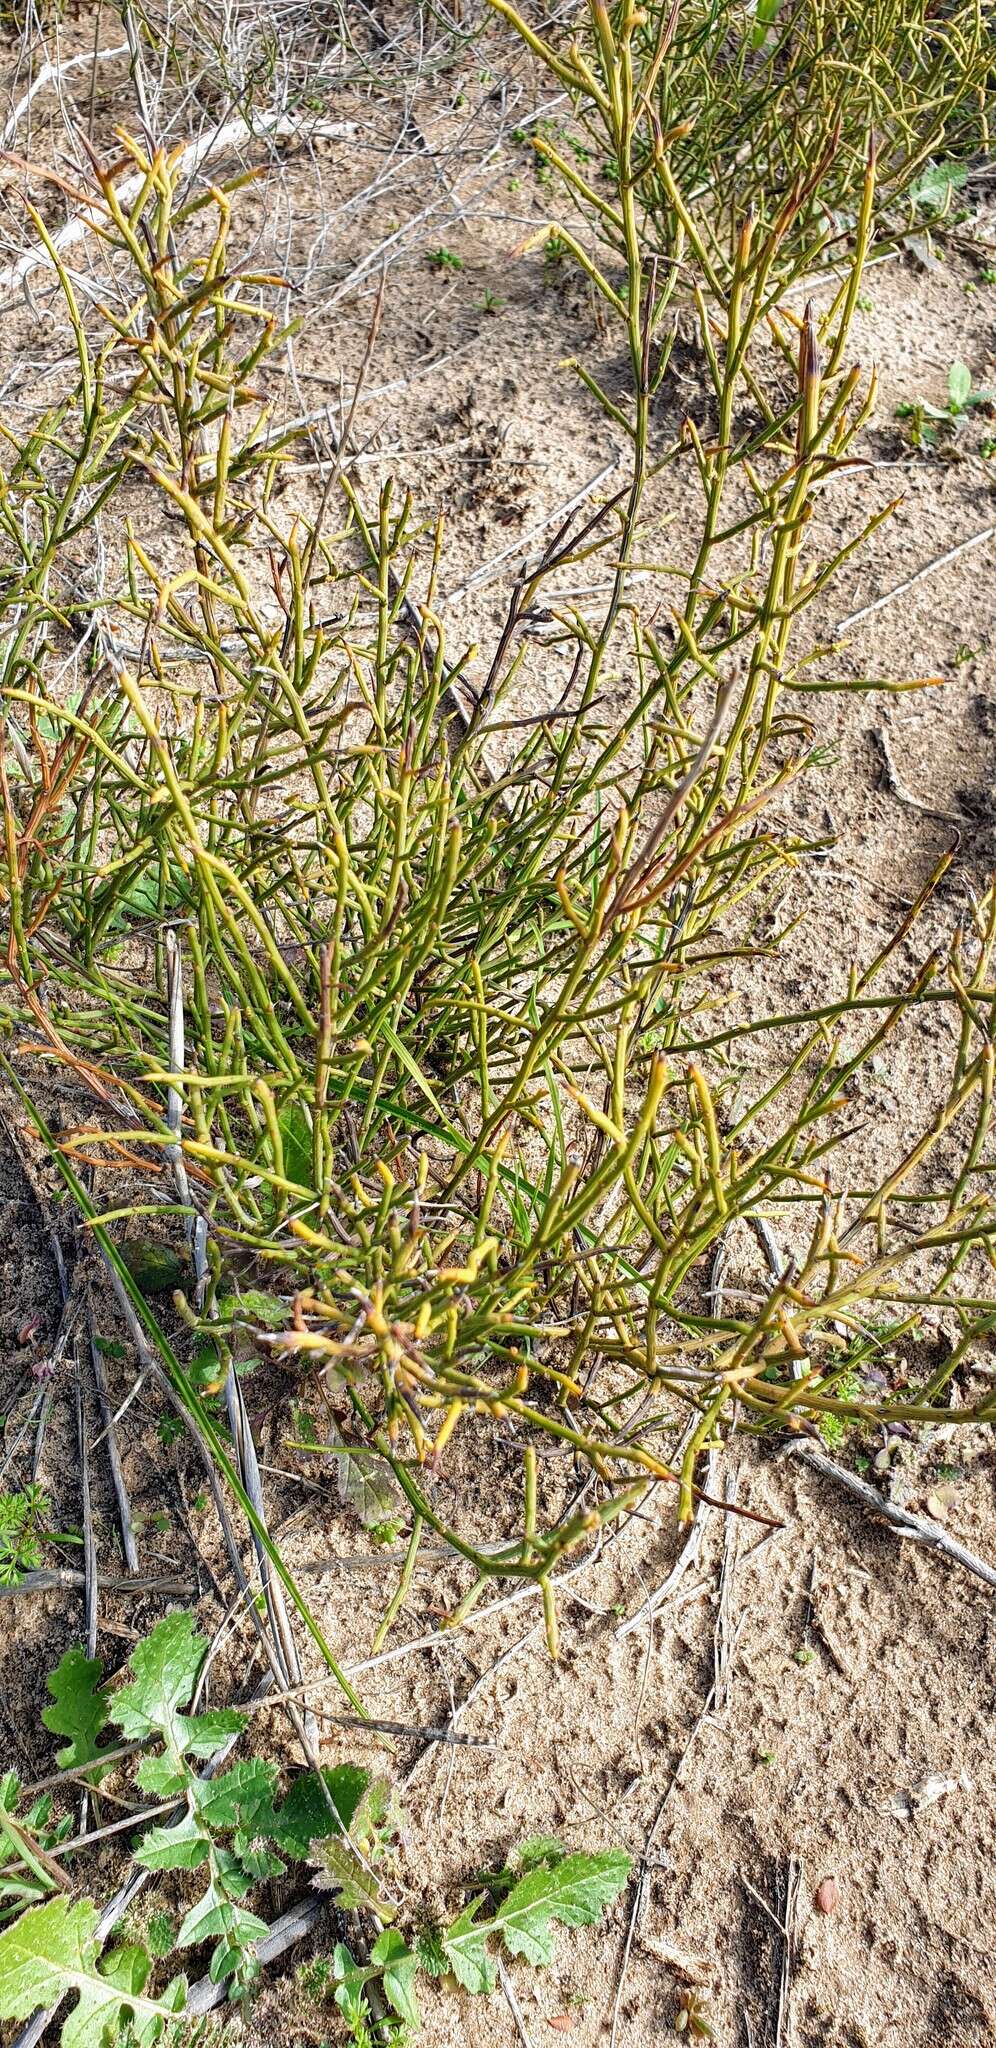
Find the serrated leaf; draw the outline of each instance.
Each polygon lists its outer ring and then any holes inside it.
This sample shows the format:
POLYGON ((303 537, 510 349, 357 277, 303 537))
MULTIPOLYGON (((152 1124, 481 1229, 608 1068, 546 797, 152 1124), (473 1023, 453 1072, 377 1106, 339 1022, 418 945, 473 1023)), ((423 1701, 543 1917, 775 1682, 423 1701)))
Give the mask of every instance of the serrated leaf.
MULTIPOLYGON (((33 1802, 22 1817, 22 1825, 36 1835, 48 1831, 55 1840, 72 1832, 72 1823, 69 1816, 65 1816, 57 1822, 53 1828, 49 1828, 53 1810, 53 1797, 51 1793, 45 1793, 33 1802)), ((48 1847, 52 1845, 47 1839, 44 1846, 48 1847)))
POLYGON ((430 1978, 437 1979, 446 1974, 448 1968, 442 1931, 435 1926, 422 1931, 416 1939, 416 1953, 419 1966, 430 1978))
POLYGON ((340 1434, 333 1423, 330 1430, 329 1447, 333 1455, 337 1490, 341 1501, 355 1512, 364 1527, 371 1528, 395 1514, 403 1505, 401 1493, 386 1461, 374 1453, 364 1449, 347 1449, 340 1434))
POLYGON ((231 1899, 228 1894, 212 1883, 188 1912, 177 1935, 177 1946, 182 1948, 224 1935, 227 1948, 243 1949, 264 1936, 268 1930, 266 1922, 231 1899))
POLYGON ((189 1782, 189 1771, 168 1752, 154 1755, 146 1755, 140 1760, 136 1772, 136 1780, 140 1789, 155 1800, 164 1800, 184 1792, 189 1782))
POLYGON ((257 1882, 283 1875, 287 1867, 282 1859, 259 1838, 237 1833, 233 1838, 233 1848, 243 1869, 257 1882))
POLYGON ((175 1923, 172 1915, 164 1910, 158 1910, 150 1915, 144 1931, 150 1955, 159 1961, 170 1955, 175 1947, 175 1923))
POLYGON ((59 2003, 64 1997, 76 1994, 77 2002, 62 2025, 62 2048, 105 2048, 106 2042, 120 2039, 126 2021, 133 2018, 135 2030, 143 2044, 155 2041, 178 2009, 183 1987, 175 1984, 167 1994, 168 2003, 149 1999, 133 1985, 139 1969, 131 1953, 118 1951, 112 1965, 125 1981, 98 1969, 97 1910, 88 1900, 72 1904, 61 1896, 28 1911, 0 1933, 0 2019, 24 2020, 37 2008, 59 2003))
POLYGON ((554 1953, 553 1922, 573 1926, 593 1924, 622 1889, 630 1872, 631 1859, 622 1851, 610 1850, 593 1854, 579 1852, 552 1863, 539 1862, 522 1876, 489 1920, 478 1920, 483 1895, 473 1898, 453 1925, 441 1935, 446 1964, 463 1987, 477 1995, 493 1990, 497 1977, 486 1947, 490 1936, 499 1936, 512 1956, 521 1956, 534 1965, 550 1963, 554 1953))
MULTIPOLYGON (((136 2048, 153 2048, 163 2035, 164 2027, 171 2020, 182 2019, 187 1990, 186 1979, 181 1976, 172 1980, 167 1986, 160 2001, 167 2014, 166 2022, 159 2015, 141 2022, 134 2017, 130 2023, 131 2036, 136 2048)), ((62 2048, 71 2048, 65 2029, 62 2036, 62 2048)))
POLYGON ((238 1942, 223 1940, 218 1944, 211 1957, 208 1974, 212 1982, 217 1983, 239 1970, 243 1986, 258 1974, 258 1962, 255 1956, 250 1957, 245 1949, 238 1942))
POLYGON ((126 1944, 105 1953, 101 1965, 101 1974, 124 1993, 140 1994, 144 1992, 151 1968, 150 1959, 144 1948, 135 1944, 126 1944))
POLYGON ((270 1834, 273 1821, 273 1797, 277 1776, 276 1767, 259 1758, 238 1763, 214 1780, 197 1780, 190 1786, 190 1799, 195 1812, 202 1822, 214 1832, 224 1829, 242 1827, 253 1833, 270 1834))
POLYGON ((200 1759, 206 1759, 215 1755, 233 1735, 241 1733, 247 1725, 247 1716, 236 1709, 215 1709, 193 1716, 179 1716, 179 1725, 181 1736, 180 1747, 186 1753, 200 1759))
POLYGON ((146 1834, 134 1854, 136 1861, 151 1870, 178 1868, 194 1869, 206 1860, 210 1852, 210 1844, 200 1828, 194 1815, 188 1812, 176 1825, 151 1828, 146 1834))
POLYGON ((145 1640, 137 1645, 130 1658, 133 1680, 118 1691, 110 1704, 109 1716, 128 1739, 144 1740, 158 1733, 171 1750, 182 1751, 183 1724, 182 1707, 190 1698, 208 1644, 196 1631, 192 1614, 180 1610, 164 1617, 145 1640))
POLYGON ((476 1872, 472 1881, 475 1887, 486 1891, 495 1899, 506 1896, 519 1881, 524 1872, 542 1864, 547 1865, 563 1861, 568 1852, 558 1838, 547 1836, 535 1836, 527 1839, 513 1850, 506 1864, 499 1870, 476 1872))
POLYGON ((551 1836, 538 1836, 529 1838, 515 1849, 513 1861, 522 1873, 541 1864, 555 1864, 564 1861, 568 1853, 559 1839, 551 1836))
POLYGON ((348 1843, 341 1838, 332 1837, 320 1844, 312 1853, 318 1867, 313 1882, 318 1889, 332 1891, 336 1904, 343 1910, 374 1910, 382 1922, 391 1921, 397 1908, 382 1895, 376 1874, 363 1866, 348 1843))
POLYGON ((353 1816, 350 1833, 362 1850, 384 1847, 386 1842, 400 1831, 403 1819, 402 1809, 394 1787, 386 1776, 369 1777, 353 1816))
POLYGON ((419 1958, 395 1929, 387 1928, 382 1932, 370 1953, 371 1962, 383 1971, 382 1983, 384 1995, 393 2009, 406 2024, 416 2030, 420 2024, 420 2015, 414 1996, 414 1983, 419 1967, 419 1958))
MULTIPOLYGON (((42 1710, 42 1722, 50 1732, 71 1738, 55 1755, 61 1768, 77 1768, 99 1757, 100 1747, 97 1738, 108 1722, 107 1703, 97 1689, 103 1668, 100 1659, 88 1659, 80 1646, 68 1650, 46 1682, 54 1703, 42 1710)), ((90 1784, 97 1784, 104 1771, 95 1770, 88 1774, 90 1784)))
POLYGON ((487 1995, 493 1991, 497 1982, 497 1971, 487 1952, 487 1940, 496 1923, 486 1921, 476 1925, 476 1916, 484 1900, 479 1896, 469 1902, 457 1919, 442 1935, 442 1950, 445 1957, 445 1964, 462 1987, 475 1995, 487 1995))
POLYGON ((632 1861, 623 1851, 610 1850, 594 1854, 579 1852, 550 1867, 541 1864, 527 1873, 514 1888, 496 1913, 496 1924, 508 1951, 535 1964, 550 1962, 553 1954, 552 1921, 574 1926, 593 1924, 624 1887, 632 1861))
POLYGON ((357 1809, 370 1781, 370 1774, 360 1766, 343 1765, 324 1770, 322 1775, 328 1795, 326 1800, 315 1773, 304 1774, 295 1781, 282 1805, 276 1813, 269 1833, 279 1848, 299 1860, 305 1860, 314 1841, 335 1833, 344 1833, 350 1830, 357 1809))

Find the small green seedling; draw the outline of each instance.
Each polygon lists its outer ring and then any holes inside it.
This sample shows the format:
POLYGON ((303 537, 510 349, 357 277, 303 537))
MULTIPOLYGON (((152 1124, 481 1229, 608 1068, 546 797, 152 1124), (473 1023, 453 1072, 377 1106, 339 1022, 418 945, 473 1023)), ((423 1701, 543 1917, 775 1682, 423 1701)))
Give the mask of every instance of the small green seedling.
POLYGON ((0 1494, 0 1585, 17 1585, 25 1573, 38 1568, 41 1562, 41 1545, 48 1502, 44 1492, 38 1485, 31 1485, 22 1491, 0 1494))
POLYGON ((949 368, 947 404, 936 406, 923 399, 906 402, 896 408, 896 418, 909 419, 911 440, 916 448, 936 445, 940 430, 946 430, 949 435, 955 433, 964 419, 975 409, 992 407, 995 395, 986 388, 973 389, 971 371, 964 362, 957 360, 949 368))
POLYGON ((428 260, 431 268, 437 272, 442 273, 448 270, 459 271, 464 268, 464 259, 456 252, 444 246, 440 247, 429 253, 428 260))
POLYGON ((971 372, 967 365, 957 360, 950 367, 948 381, 949 401, 947 411, 950 418, 957 419, 975 408, 990 406, 993 402, 993 394, 987 389, 973 390, 971 372))
POLYGON ((73 1830, 74 1823, 70 1814, 54 1820, 52 1794, 46 1792, 16 1818, 21 1789, 17 1773, 9 1769, 0 1780, 0 1926, 15 1918, 30 1904, 44 1901, 56 1888, 50 1856, 73 1830))
POLYGON ((715 2033, 709 2019, 707 2002, 703 1994, 695 1988, 688 1988, 680 1994, 678 2011, 674 2023, 675 2032, 693 2040, 715 2040, 715 2033))
POLYGON ((544 246, 543 259, 545 269, 549 275, 558 274, 564 263, 568 252, 565 240, 558 233, 553 232, 548 237, 544 246))
POLYGON ((910 187, 909 199, 920 212, 936 220, 949 214, 954 194, 966 186, 968 175, 968 165, 954 160, 929 162, 910 187))
POLYGON ((824 1441, 828 1448, 835 1450, 841 1446, 847 1433, 847 1422, 841 1417, 831 1413, 821 1415, 818 1426, 824 1441))

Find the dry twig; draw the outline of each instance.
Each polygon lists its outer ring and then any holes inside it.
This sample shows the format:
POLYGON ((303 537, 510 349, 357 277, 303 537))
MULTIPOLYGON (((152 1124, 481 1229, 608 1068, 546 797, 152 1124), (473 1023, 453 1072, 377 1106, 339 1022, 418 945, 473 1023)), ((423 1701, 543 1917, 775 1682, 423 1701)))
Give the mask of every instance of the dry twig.
POLYGON ((918 797, 904 785, 898 773, 892 756, 886 726, 882 724, 871 729, 883 759, 886 785, 892 795, 903 804, 918 811, 927 816, 963 827, 971 822, 961 813, 944 810, 918 797))
POLYGON ((783 1882, 779 1882, 781 1916, 780 1927, 782 1943, 775 2044, 775 2048, 791 2048, 791 1997, 796 1953, 798 1912, 802 1881, 802 1860, 792 1853, 788 1859, 783 1882))
POLYGON ((824 1477, 829 1478, 848 1491, 873 1513, 886 1521, 902 1537, 940 1554, 992 1587, 996 1587, 996 1569, 952 1536, 934 1519, 916 1514, 889 1501, 871 1484, 806 1444, 795 1442, 789 1446, 790 1453, 824 1477))
POLYGON ((930 575, 970 550, 986 543, 996 537, 996 524, 992 524, 948 549, 921 566, 914 574, 869 603, 860 607, 839 621, 835 629, 836 636, 842 635, 859 622, 872 615, 902 596, 930 575))
POLYGON ((609 2048, 616 2048, 619 2019, 634 1937, 646 1910, 649 1899, 655 1862, 652 1852, 669 1802, 679 1784, 684 1766, 701 1729, 713 1706, 714 1694, 711 1690, 691 1730, 675 1770, 660 1800, 645 1841, 638 1868, 619 1977, 613 2005, 609 2048))

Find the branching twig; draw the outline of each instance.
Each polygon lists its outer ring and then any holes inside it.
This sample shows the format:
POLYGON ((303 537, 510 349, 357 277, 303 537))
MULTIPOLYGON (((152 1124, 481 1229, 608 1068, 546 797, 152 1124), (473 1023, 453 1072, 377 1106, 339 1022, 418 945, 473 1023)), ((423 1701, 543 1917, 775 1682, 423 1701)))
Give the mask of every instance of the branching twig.
POLYGON ((916 1514, 885 1499, 878 1490, 863 1479, 806 1444, 797 1442, 789 1446, 790 1454, 847 1490, 873 1513, 886 1521, 902 1537, 940 1554, 992 1587, 996 1587, 996 1569, 971 1551, 931 1518, 916 1514))

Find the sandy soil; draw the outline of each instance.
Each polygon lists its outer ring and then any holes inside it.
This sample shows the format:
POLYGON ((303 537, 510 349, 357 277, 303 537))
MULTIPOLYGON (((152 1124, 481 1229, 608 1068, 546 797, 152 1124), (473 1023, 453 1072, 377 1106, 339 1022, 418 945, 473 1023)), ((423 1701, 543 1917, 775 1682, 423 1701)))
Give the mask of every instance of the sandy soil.
MULTIPOLYGON (((739 1451, 715 1479, 776 1528, 708 1513, 699 1556, 654 1624, 619 1633, 681 1549, 671 1498, 661 1495, 564 1588, 561 1661, 551 1666, 531 1597, 417 1649, 460 1582, 449 1567, 420 1570, 396 1634, 397 1656, 361 1674, 365 1700, 377 1715, 433 1724, 473 1693, 459 1727, 494 1744, 487 1750, 398 1745, 407 1826, 402 1888, 417 1909, 454 1907, 462 1881, 529 1833, 557 1832, 568 1845, 622 1844, 636 1859, 634 1882, 602 1929, 562 1935, 554 1968, 511 1973, 528 2039, 645 2048, 670 2036, 683 1987, 700 1987, 717 2040, 731 2048, 972 2048, 996 2036, 993 1719, 996 1672, 991 1589, 901 1541, 784 1454, 739 1451), (817 1886, 836 1877, 836 1910, 815 1910, 817 1886)), ((508 137, 487 166, 414 155, 378 196, 350 209, 369 177, 369 149, 389 117, 370 113, 360 141, 284 158, 265 195, 247 200, 246 235, 293 267, 314 237, 305 322, 284 396, 288 412, 339 404, 363 356, 378 272, 351 278, 365 251, 413 221, 387 274, 383 319, 353 437, 364 490, 393 472, 429 519, 446 514, 442 585, 452 640, 486 636, 502 613, 517 564, 552 515, 620 452, 588 396, 556 362, 577 354, 604 369, 608 346, 588 294, 564 269, 515 251, 552 205, 522 146, 508 137), (468 594, 462 581, 506 549, 505 569, 468 594), (445 247, 461 267, 429 260, 445 247)), ((973 546, 862 621, 847 640, 850 673, 943 676, 944 688, 906 697, 820 700, 829 760, 806 784, 802 824, 837 836, 833 856, 803 868, 792 904, 811 910, 783 956, 753 968, 750 999, 757 1007, 842 986, 850 960, 876 949, 957 831, 959 850, 916 952, 953 928, 991 869, 996 715, 996 613, 993 543, 973 546), (883 729, 899 787, 885 772, 883 729)), ((903 400, 942 397, 951 360, 967 361, 977 385, 996 384, 996 291, 976 257, 945 243, 928 267, 908 252, 871 269, 857 334, 862 359, 881 368, 879 414, 866 442, 873 469, 838 485, 820 515, 830 533, 901 493, 901 507, 842 575, 817 626, 823 633, 996 521, 996 463, 979 452, 992 422, 977 413, 947 452, 916 454, 893 417, 903 400)), ((23 1481, 39 1392, 30 1367, 58 1324, 57 1270, 41 1202, 47 1179, 27 1134, 0 1148, 5 1278, 0 1303, 4 1452, 23 1481)), ((146 1387, 121 1431, 145 1573, 189 1581, 206 1627, 218 1626, 224 1562, 197 1468, 184 1445, 158 1446, 159 1404, 146 1387)), ((316 1566, 308 1583, 321 1624, 348 1667, 361 1666, 392 1578, 328 1487, 306 1494, 271 1471, 271 1514, 293 1568, 316 1566)), ((39 1723, 46 1672, 82 1627, 79 1594, 66 1589, 4 1602, 0 1699, 5 1751, 27 1779, 50 1769, 52 1743, 39 1723)), ((996 1560, 993 1444, 940 1434, 902 1447, 888 1484, 915 1508, 932 1498, 967 1545, 996 1560)), ((918 1029, 889 1073, 870 1079, 861 1101, 867 1166, 900 1141, 938 1084, 943 1048, 918 1029)), ((295 1987, 293 1954, 234 2032, 258 2048, 337 2040, 337 2019, 295 1987)), ((54 364, 52 331, 42 310, 9 310, 0 340, 3 411, 23 421, 54 364)), ((504 2048, 521 2037, 509 2005, 427 1991, 425 2048, 504 2048)), ((74 1385, 69 1370, 57 1376, 39 1471, 64 1522, 80 1520, 74 1385)), ((478 63, 425 85, 415 110, 422 139, 459 151, 482 91, 478 63)), ((101 1598, 98 1646, 114 1669, 163 1604, 145 1593, 101 1598)), ((261 1372, 246 1387, 267 1466, 286 1468, 287 1392, 261 1372)), ((90 1461, 102 1567, 121 1570, 106 1460, 95 1443, 90 1461)), ((673 485, 650 500, 648 540, 680 529, 683 501, 673 485)), ((218 1667, 217 1701, 244 1671, 252 1640, 237 1635, 218 1667)), ((127 75, 111 66, 101 81, 97 124, 114 119, 127 75)), ((445 1484, 457 1505, 479 1482, 457 1447, 445 1484)), ((364 1741, 325 1725, 326 1759, 364 1756, 364 1741)), ((104 1845, 88 1875, 98 1898, 116 1883, 114 1848, 104 1845)), ((523 705, 544 700, 544 656, 537 647, 523 676, 523 705)), ((127 1351, 107 1361, 113 1399, 122 1400, 134 1374, 127 1351)), ((275 1715, 261 1732, 290 1759, 290 1731, 275 1715)), ((306 508, 318 487, 302 468, 286 488, 306 508)), ((98 1437, 94 1394, 85 1384, 86 1430, 98 1437)), ((492 1479, 499 1490, 507 1449, 496 1438, 492 1479)), ((536 84, 525 75, 514 84, 526 113, 536 84)), ((111 1312, 97 1301, 99 1328, 117 1336, 111 1312)), ((87 47, 88 19, 65 31, 87 47)))

